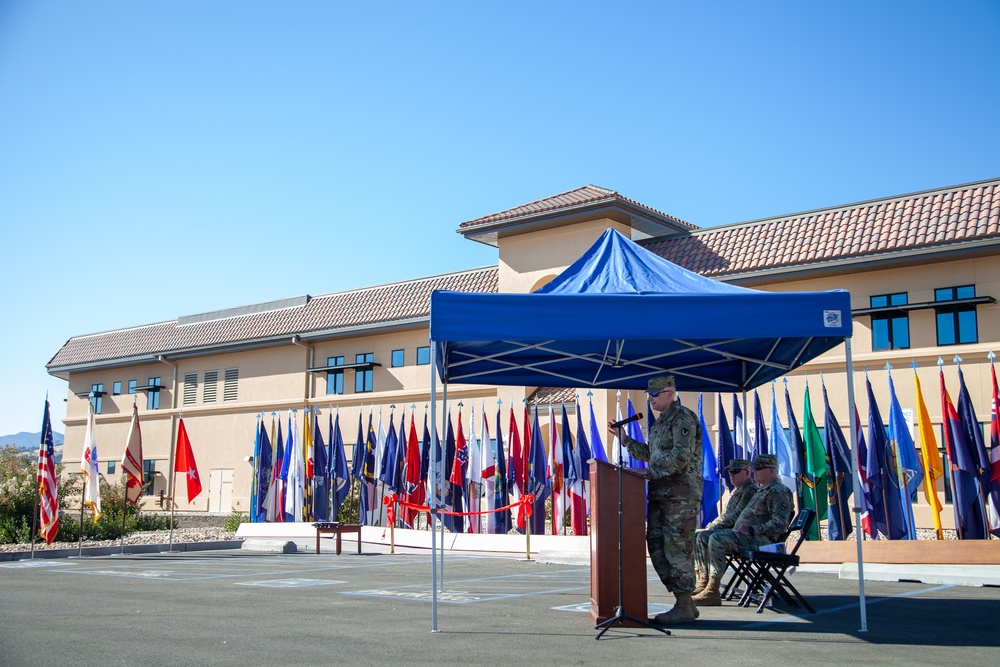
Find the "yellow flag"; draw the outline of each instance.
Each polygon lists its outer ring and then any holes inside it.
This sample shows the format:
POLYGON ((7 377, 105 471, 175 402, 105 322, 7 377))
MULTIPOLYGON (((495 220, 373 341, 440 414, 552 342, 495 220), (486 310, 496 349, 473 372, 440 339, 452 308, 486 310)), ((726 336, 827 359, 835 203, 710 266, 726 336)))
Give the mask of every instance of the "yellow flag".
POLYGON ((935 529, 939 540, 943 539, 943 534, 940 514, 942 507, 937 495, 936 480, 943 475, 942 464, 932 426, 921 391, 919 379, 914 373, 918 411, 918 425, 921 453, 921 458, 924 474, 923 485, 925 497, 931 508, 935 529))

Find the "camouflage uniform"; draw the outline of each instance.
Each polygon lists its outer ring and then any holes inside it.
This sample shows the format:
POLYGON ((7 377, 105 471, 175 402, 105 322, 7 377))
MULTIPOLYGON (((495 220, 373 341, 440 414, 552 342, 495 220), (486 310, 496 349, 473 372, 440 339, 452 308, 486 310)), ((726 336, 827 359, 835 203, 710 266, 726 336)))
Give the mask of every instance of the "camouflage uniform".
POLYGON ((647 547, 655 570, 668 591, 675 593, 690 593, 695 587, 693 544, 703 487, 702 470, 701 428, 696 414, 676 402, 650 426, 648 443, 641 443, 625 435, 623 442, 633 457, 648 462, 649 478, 647 498, 647 547))
POLYGON ((739 516, 748 505, 759 489, 749 477, 745 483, 733 491, 722 516, 718 517, 707 525, 705 529, 696 531, 694 551, 697 571, 704 572, 701 565, 708 562, 708 546, 710 537, 714 532, 733 528, 739 516))
POLYGON ((791 519, 794 508, 791 491, 779 480, 775 480, 758 490, 748 505, 738 517, 733 529, 714 531, 709 539, 706 561, 698 560, 699 569, 711 567, 712 578, 720 578, 724 573, 727 555, 734 554, 744 550, 752 550, 779 540, 786 530, 791 519), (735 529, 744 526, 750 529, 750 534, 745 534, 735 529))

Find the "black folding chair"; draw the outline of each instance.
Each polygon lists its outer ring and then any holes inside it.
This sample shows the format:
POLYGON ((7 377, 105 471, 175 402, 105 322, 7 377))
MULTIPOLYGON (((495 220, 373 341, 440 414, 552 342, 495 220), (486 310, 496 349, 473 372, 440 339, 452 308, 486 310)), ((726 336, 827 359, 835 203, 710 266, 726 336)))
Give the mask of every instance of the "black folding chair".
MULTIPOLYGON (((756 573, 756 568, 742 554, 750 552, 742 552, 728 555, 724 572, 731 568, 733 570, 733 574, 724 587, 721 594, 723 600, 732 600, 736 595, 744 596, 747 591, 751 590, 750 585, 756 573)), ((789 527, 777 538, 776 543, 784 544, 792 531, 791 527, 795 522, 794 518, 789 527)))
POLYGON ((740 606, 748 606, 755 592, 763 590, 763 595, 756 612, 761 613, 776 594, 789 606, 802 606, 811 613, 815 613, 814 609, 786 577, 789 568, 798 566, 800 562, 797 552, 805 538, 815 518, 815 510, 806 508, 800 511, 789 526, 788 535, 798 530, 799 535, 791 550, 785 553, 754 550, 741 552, 744 570, 743 580, 748 582, 746 590, 740 600, 740 606))

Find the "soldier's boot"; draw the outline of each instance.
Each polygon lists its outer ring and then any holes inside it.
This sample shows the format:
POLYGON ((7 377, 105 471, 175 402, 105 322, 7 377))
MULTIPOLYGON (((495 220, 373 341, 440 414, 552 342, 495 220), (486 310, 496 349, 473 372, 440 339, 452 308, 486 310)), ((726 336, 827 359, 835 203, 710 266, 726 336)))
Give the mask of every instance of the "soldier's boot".
POLYGON ((675 593, 676 602, 672 609, 667 612, 657 614, 654 619, 655 623, 661 625, 671 625, 693 623, 700 615, 692 599, 692 593, 675 593))
POLYGON ((720 591, 721 581, 721 577, 715 577, 710 577, 706 586, 702 591, 693 597, 693 601, 699 606, 721 606, 721 596, 720 591))
POLYGON ((709 579, 709 575, 707 571, 701 571, 696 573, 696 585, 692 593, 696 595, 703 591, 707 585, 709 579))

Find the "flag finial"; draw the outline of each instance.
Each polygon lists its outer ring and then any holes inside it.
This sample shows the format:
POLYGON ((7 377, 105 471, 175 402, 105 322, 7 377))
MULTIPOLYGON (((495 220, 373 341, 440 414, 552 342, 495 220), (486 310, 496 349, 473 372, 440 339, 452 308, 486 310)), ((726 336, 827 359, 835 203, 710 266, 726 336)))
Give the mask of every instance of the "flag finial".
POLYGON ((594 395, 592 390, 590 390, 587 392, 587 396, 592 398, 593 394, 594 395))
POLYGON ((787 389, 788 379, 787 377, 783 377, 783 383, 787 389))
POLYGON ((914 361, 916 360, 911 360, 911 364, 910 365, 913 370, 914 374, 916 374, 916 370, 918 366, 918 364, 914 361))
POLYGON ((953 360, 956 364, 960 366, 962 359, 958 354, 956 354, 953 360))
POLYGON ((892 365, 888 362, 887 362, 884 367, 891 375, 892 365))
POLYGON ((992 350, 990 350, 987 356, 992 366, 993 365, 996 356, 992 350))
POLYGON ((944 368, 943 367, 944 363, 943 358, 939 356, 938 360, 937 361, 937 365, 939 366, 939 370, 944 368))

